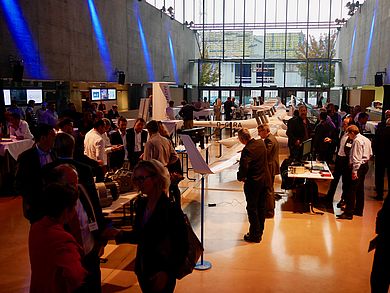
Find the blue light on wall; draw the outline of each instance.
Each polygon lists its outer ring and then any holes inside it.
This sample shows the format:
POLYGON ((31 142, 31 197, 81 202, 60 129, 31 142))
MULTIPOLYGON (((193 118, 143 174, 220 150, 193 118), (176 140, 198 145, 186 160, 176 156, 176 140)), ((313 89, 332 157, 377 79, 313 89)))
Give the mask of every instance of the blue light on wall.
POLYGON ((152 63, 151 60, 147 43, 144 33, 142 23, 140 18, 138 2, 134 0, 134 9, 135 17, 136 17, 139 30, 139 33, 141 41, 144 58, 146 65, 147 72, 149 81, 155 81, 155 76, 152 63))
POLYGON ((112 66, 110 54, 101 24, 95 7, 94 0, 88 0, 88 4, 89 8, 95 36, 97 42, 100 55, 101 58, 104 65, 107 80, 109 81, 113 81, 114 79, 114 74, 113 76, 114 71, 112 66))
POLYGON ((171 59, 174 75, 175 80, 176 84, 179 84, 179 78, 177 70, 176 60, 174 52, 174 50, 171 37, 170 32, 168 32, 168 37, 169 47, 171 59))
POLYGON ((354 52, 355 43, 356 39, 357 28, 358 18, 357 20, 358 15, 356 15, 355 23, 354 27, 354 31, 352 41, 350 52, 348 68, 348 77, 352 76, 351 75, 352 64, 354 52))
POLYGON ((366 54, 365 58, 365 62, 364 66, 362 82, 364 84, 366 84, 367 78, 367 74, 369 66, 371 53, 372 43, 374 32, 376 18, 376 14, 378 6, 378 0, 376 0, 375 8, 373 14, 370 31, 369 41, 368 42, 366 54))
POLYGON ((21 59, 23 59, 24 67, 27 74, 30 78, 43 79, 48 78, 45 66, 41 64, 41 60, 38 49, 35 43, 26 21, 24 18, 22 11, 17 0, 0 0, 0 3, 3 10, 7 25, 11 33, 13 39, 21 55, 21 59))

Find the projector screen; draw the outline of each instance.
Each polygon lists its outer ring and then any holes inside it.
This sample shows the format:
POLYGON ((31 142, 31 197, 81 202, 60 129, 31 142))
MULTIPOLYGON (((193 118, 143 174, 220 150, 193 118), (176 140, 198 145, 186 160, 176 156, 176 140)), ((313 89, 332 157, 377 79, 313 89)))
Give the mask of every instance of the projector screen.
POLYGON ((34 100, 36 104, 41 104, 43 96, 42 89, 27 89, 27 103, 30 100, 34 100))
POLYGON ((91 89, 91 99, 92 101, 105 100, 116 100, 116 89, 91 89))
POLYGON ((8 89, 4 89, 3 92, 4 96, 4 100, 5 106, 10 106, 11 104, 11 97, 10 90, 8 89))

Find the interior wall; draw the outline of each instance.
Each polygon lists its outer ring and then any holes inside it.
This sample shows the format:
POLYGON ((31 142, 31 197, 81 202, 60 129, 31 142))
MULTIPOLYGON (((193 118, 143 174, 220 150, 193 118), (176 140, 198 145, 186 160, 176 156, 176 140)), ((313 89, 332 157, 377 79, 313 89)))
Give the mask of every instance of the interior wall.
POLYGON ((23 56, 17 45, 16 39, 10 32, 10 25, 5 19, 5 12, 0 4, 0 37, 2 45, 0 49, 0 77, 5 78, 13 77, 9 63, 9 55, 23 60, 25 66, 24 79, 72 80, 95 81, 118 81, 117 70, 125 72, 127 83, 145 83, 153 80, 160 81, 173 81, 180 84, 189 82, 189 59, 195 59, 195 33, 149 4, 145 1, 131 0, 109 0, 89 1, 69 0, 65 1, 51 0, 32 1, 28 0, 19 0, 19 8, 31 33, 31 38, 40 55, 29 59, 23 56), (105 41, 107 50, 106 63, 102 60, 102 45, 99 48, 94 28, 97 30, 101 28, 102 34, 99 39, 105 41), (171 38, 177 69, 177 81, 175 77, 168 38, 171 38), (97 21, 93 23, 88 3, 94 3, 97 17, 97 21), (155 75, 149 74, 147 68, 146 55, 150 56, 151 69, 155 75), (28 69, 37 64, 38 72, 33 72, 28 69), (144 37, 144 43, 142 42, 141 31, 144 37))
MULTIPOLYGON (((378 72, 384 72, 390 68, 390 35, 387 30, 390 26, 390 1, 386 0, 366 0, 361 7, 343 26, 339 32, 337 42, 337 55, 342 61, 341 65, 336 67, 336 84, 348 86, 371 85, 375 85, 375 74, 378 72)), ((390 85, 390 74, 384 75, 384 82, 390 85)))

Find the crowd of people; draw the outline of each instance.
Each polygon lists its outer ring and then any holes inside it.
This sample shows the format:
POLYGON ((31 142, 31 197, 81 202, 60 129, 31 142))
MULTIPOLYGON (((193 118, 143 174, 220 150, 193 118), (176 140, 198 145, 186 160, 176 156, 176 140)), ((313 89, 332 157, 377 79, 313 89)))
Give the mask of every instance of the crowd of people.
MULTIPOLYGON (((91 105, 79 114, 72 103, 58 117, 54 103, 44 104, 34 113, 34 104, 30 103, 24 112, 14 103, 6 113, 10 136, 17 139, 35 139, 35 144, 19 156, 15 178, 17 191, 22 195, 24 216, 30 221, 29 247, 31 267, 31 292, 55 292, 60 289, 66 292, 101 292, 100 257, 108 240, 115 239, 117 243, 134 243, 138 245, 135 270, 142 290, 146 292, 173 292, 176 282, 176 271, 185 254, 185 228, 181 218, 181 197, 177 177, 172 175, 182 174, 181 165, 168 132, 161 122, 153 120, 147 122, 139 117, 132 128, 127 128, 127 119, 120 116, 116 105, 108 112, 103 103, 91 105), (133 171, 132 180, 143 195, 138 201, 134 229, 130 232, 115 230, 104 218, 94 182, 103 181, 107 170, 116 170, 124 166, 133 171)), ((325 161, 334 166, 333 177, 324 203, 332 207, 338 182, 342 178, 342 197, 336 205, 344 211, 336 218, 350 220, 355 216, 364 216, 364 183, 369 161, 375 151, 375 171, 376 199, 383 200, 385 172, 390 177, 390 156, 385 147, 390 144, 390 111, 386 111, 386 122, 379 124, 373 141, 366 137, 365 128, 368 116, 361 108, 357 107, 342 119, 335 106, 330 103, 320 110, 318 120, 315 124, 308 118, 306 106, 302 103, 287 124, 288 146, 292 160, 302 161, 303 142, 312 139, 312 157, 307 159, 325 161)), ((262 241, 265 219, 274 217, 275 197, 273 186, 275 176, 280 173, 278 140, 271 134, 269 125, 263 124, 257 128, 260 139, 252 138, 248 129, 243 128, 238 133, 238 139, 244 146, 236 179, 243 182, 250 230, 244 236, 244 241, 258 243, 262 241)), ((389 235, 384 227, 389 227, 388 195, 377 221, 376 253, 371 281, 376 284, 385 282, 387 273, 379 268, 389 255, 384 247, 389 244, 389 235)), ((193 121, 193 111, 199 111, 203 107, 185 104, 179 114, 193 121)), ((229 119, 229 110, 235 102, 228 98, 224 116, 229 119)), ((215 104, 221 109, 223 103, 218 99, 215 104)), ((193 127, 188 121, 186 127, 193 127)))
POLYGON ((15 177, 15 187, 17 192, 22 195, 24 216, 30 222, 29 247, 31 270, 31 281, 30 292, 101 292, 100 258, 109 239, 116 239, 117 243, 129 242, 138 244, 137 265, 136 272, 142 289, 146 292, 172 292, 175 286, 176 272, 179 262, 183 262, 184 254, 179 251, 185 249, 186 241, 183 217, 180 204, 180 192, 178 184, 182 178, 181 163, 175 151, 171 137, 163 124, 153 120, 147 123, 141 118, 136 119, 134 127, 128 128, 126 118, 119 116, 116 104, 107 112, 103 103, 87 105, 80 114, 71 102, 58 116, 54 103, 43 103, 39 109, 34 111, 34 102, 29 102, 25 112, 14 103, 6 111, 7 129, 5 135, 15 139, 34 139, 35 143, 31 148, 19 155, 15 177), (103 215, 95 183, 104 181, 107 171, 126 168, 132 171, 134 184, 143 195, 138 201, 135 225, 132 235, 112 228, 103 215), (152 246, 144 237, 154 238, 152 246), (164 247, 158 247, 158 239, 164 247), (169 226, 169 232, 163 229, 169 226))
POLYGON ((287 128, 288 144, 291 159, 301 162, 303 151, 303 142, 312 139, 311 157, 302 159, 324 161, 335 166, 333 174, 334 178, 331 183, 324 203, 332 208, 334 195, 340 178, 342 178, 342 199, 337 203, 337 207, 341 208, 345 211, 336 217, 340 219, 351 219, 355 216, 362 216, 364 208, 364 182, 368 169, 368 162, 374 154, 372 145, 374 145, 375 155, 375 183, 377 194, 374 198, 378 200, 383 200, 383 190, 385 173, 389 160, 389 154, 385 152, 386 144, 389 140, 390 110, 386 111, 386 123, 379 123, 374 137, 366 131, 366 124, 368 120, 368 114, 362 111, 360 106, 354 107, 350 114, 346 114, 342 119, 332 102, 320 109, 319 118, 316 123, 312 123, 308 117, 306 105, 301 104, 293 117, 288 122, 287 128))

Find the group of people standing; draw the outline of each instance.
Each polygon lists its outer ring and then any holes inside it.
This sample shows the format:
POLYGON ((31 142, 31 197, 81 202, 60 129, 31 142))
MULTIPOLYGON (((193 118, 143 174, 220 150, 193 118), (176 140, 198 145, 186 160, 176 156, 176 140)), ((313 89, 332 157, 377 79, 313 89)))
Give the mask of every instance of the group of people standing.
POLYGON ((359 216, 363 216, 364 204, 364 182, 368 169, 368 162, 373 154, 370 140, 363 135, 363 126, 367 120, 367 113, 356 113, 357 119, 355 121, 353 116, 346 116, 342 122, 339 113, 335 112, 333 104, 328 104, 326 110, 320 112, 319 120, 316 125, 312 125, 307 116, 307 107, 303 104, 298 107, 298 114, 289 120, 287 127, 288 144, 290 151, 290 156, 294 159, 298 161, 302 159, 302 143, 312 137, 312 150, 313 158, 305 158, 312 160, 318 159, 330 163, 334 162, 333 157, 336 150, 337 150, 335 165, 334 176, 327 195, 325 198, 326 204, 332 207, 335 191, 341 176, 343 180, 343 192, 341 201, 336 206, 344 210, 344 212, 336 217, 340 219, 352 219, 354 215, 359 216))
POLYGON ((244 182, 244 191, 247 204, 247 211, 249 223, 249 232, 244 235, 244 241, 257 243, 261 242, 264 229, 265 218, 271 218, 274 216, 275 200, 273 185, 275 175, 279 174, 279 146, 277 140, 271 133, 268 124, 258 126, 258 133, 261 138, 257 140, 251 137, 249 130, 245 128, 238 131, 238 138, 241 143, 245 145, 244 149, 242 150, 239 169, 237 175, 238 180, 244 182))
POLYGON ((18 158, 15 185, 22 197, 24 215, 30 222, 29 249, 32 275, 30 292, 101 292, 100 257, 109 239, 115 239, 119 243, 125 242, 138 244, 136 272, 142 289, 146 292, 172 292, 175 285, 176 271, 183 260, 186 243, 184 221, 180 205, 180 191, 177 186, 178 182, 171 182, 170 173, 181 171, 179 159, 169 138, 162 124, 154 120, 146 124, 142 118, 137 119, 133 128, 127 129, 127 120, 120 116, 116 131, 106 134, 111 124, 103 118, 95 121, 92 128, 85 135, 82 152, 76 150, 78 137, 74 135, 73 122, 68 118, 63 119, 56 130, 50 124, 38 124, 35 133, 35 143, 32 148, 22 153, 18 158), (133 183, 145 195, 138 200, 135 226, 132 232, 121 232, 110 227, 103 215, 95 185, 95 180, 100 181, 97 170, 104 174, 106 163, 105 155, 108 147, 107 143, 111 143, 111 158, 115 166, 120 167, 127 161, 133 171, 133 183))

